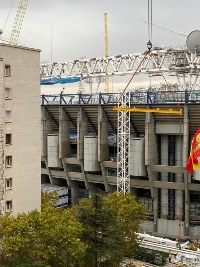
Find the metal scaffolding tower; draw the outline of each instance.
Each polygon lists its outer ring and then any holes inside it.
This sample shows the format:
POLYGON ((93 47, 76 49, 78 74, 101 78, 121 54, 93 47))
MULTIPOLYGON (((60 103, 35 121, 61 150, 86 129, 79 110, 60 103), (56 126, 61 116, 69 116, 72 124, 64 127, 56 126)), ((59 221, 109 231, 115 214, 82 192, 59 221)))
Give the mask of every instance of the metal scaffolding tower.
MULTIPOLYGON (((118 113, 118 126, 117 145, 118 143, 117 150, 118 148, 117 155, 117 163, 118 161, 117 170, 117 192, 120 194, 124 193, 129 193, 130 191, 130 180, 129 165, 129 161, 130 155, 129 157, 130 139, 130 111, 125 111, 119 110, 118 113)), ((118 108, 125 107, 123 106, 130 107, 130 93, 125 93, 127 94, 120 94, 118 104, 118 108)))

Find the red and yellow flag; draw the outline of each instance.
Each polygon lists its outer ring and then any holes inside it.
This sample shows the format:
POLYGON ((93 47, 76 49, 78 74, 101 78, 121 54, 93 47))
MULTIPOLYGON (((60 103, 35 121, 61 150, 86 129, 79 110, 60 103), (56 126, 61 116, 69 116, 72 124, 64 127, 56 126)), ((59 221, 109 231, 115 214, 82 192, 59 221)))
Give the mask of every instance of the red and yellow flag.
POLYGON ((187 161, 186 166, 188 172, 191 173, 195 171, 200 168, 200 158, 198 160, 198 157, 200 157, 200 128, 199 127, 195 134, 192 140, 191 148, 190 151, 190 155, 187 161))

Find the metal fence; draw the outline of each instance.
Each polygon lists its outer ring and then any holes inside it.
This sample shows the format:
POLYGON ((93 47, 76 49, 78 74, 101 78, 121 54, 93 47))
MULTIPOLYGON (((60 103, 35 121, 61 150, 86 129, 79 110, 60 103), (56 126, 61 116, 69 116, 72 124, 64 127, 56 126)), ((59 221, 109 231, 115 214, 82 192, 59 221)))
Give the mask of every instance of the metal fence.
MULTIPOLYGON (((151 91, 138 91, 130 93, 130 101, 131 105, 136 104, 172 104, 176 102, 184 104, 185 103, 200 103, 200 91, 170 91, 172 92, 164 91, 151 91)), ((114 93, 84 94, 61 94, 63 93, 55 95, 41 95, 41 105, 93 105, 91 104, 98 105, 117 105, 118 99, 118 93, 114 93)))

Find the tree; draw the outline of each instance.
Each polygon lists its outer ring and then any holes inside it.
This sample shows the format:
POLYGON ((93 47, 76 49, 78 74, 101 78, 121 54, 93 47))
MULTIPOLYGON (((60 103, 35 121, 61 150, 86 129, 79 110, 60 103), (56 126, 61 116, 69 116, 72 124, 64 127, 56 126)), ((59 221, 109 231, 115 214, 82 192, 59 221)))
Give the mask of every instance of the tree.
POLYGON ((114 214, 113 209, 105 205, 104 198, 98 194, 94 194, 88 199, 82 199, 77 207, 74 208, 79 221, 83 227, 82 240, 87 246, 86 250, 85 259, 83 266, 94 267, 100 266, 104 266, 108 267, 110 266, 117 267, 123 256, 121 245, 121 239, 120 230, 116 216, 114 214))
POLYGON ((130 194, 122 194, 118 195, 117 192, 115 192, 105 197, 105 205, 113 210, 116 218, 117 218, 118 222, 120 225, 123 243, 124 253, 127 257, 133 255, 138 246, 136 235, 136 233, 139 229, 141 223, 145 218, 147 214, 143 204, 138 204, 134 196, 130 194))
POLYGON ((83 243, 81 242, 79 237, 81 234, 82 228, 80 223, 76 219, 72 209, 58 209, 53 206, 53 202, 49 202, 47 197, 45 196, 46 201, 42 206, 42 212, 35 210, 27 214, 20 214, 14 218, 11 214, 7 214, 3 217, 0 217, 0 255, 1 253, 0 261, 1 259, 0 266, 33 266, 38 267, 49 266, 53 267, 74 266, 79 263, 84 255, 85 247, 83 243))

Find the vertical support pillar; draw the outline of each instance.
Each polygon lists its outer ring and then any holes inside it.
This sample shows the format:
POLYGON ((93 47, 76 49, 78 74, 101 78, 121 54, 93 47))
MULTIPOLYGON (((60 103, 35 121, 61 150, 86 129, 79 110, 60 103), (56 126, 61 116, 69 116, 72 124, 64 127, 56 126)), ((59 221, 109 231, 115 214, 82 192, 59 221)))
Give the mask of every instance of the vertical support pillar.
POLYGON ((107 159, 109 155, 108 142, 108 119, 104 111, 100 105, 98 108, 98 160, 100 163, 100 165, 104 182, 106 192, 110 191, 109 190, 109 188, 106 177, 106 170, 102 163, 102 161, 108 160, 107 159))
POLYGON ((70 120, 68 116, 64 110, 63 107, 59 107, 59 158, 61 159, 68 186, 69 188, 71 185, 70 180, 68 174, 68 169, 67 165, 64 160, 65 157, 69 155, 71 151, 70 144, 70 120))
POLYGON ((47 138, 48 134, 52 133, 52 120, 50 116, 47 112, 43 106, 42 109, 41 123, 42 129, 42 155, 43 157, 47 157, 47 138))
MULTIPOLYGON (((160 161, 161 165, 168 165, 169 151, 168 152, 169 144, 169 140, 167 135, 162 135, 161 138, 161 146, 160 144, 161 150, 161 159, 160 161)), ((166 219, 168 218, 168 189, 161 189, 161 200, 160 198, 161 204, 160 212, 161 214, 161 218, 166 219)), ((161 181, 164 182, 168 182, 168 173, 161 173, 161 181)))
POLYGON ((76 181, 71 181, 71 205, 73 206, 77 204, 78 204, 78 182, 76 181))
MULTIPOLYGON (((175 158, 176 162, 175 163, 176 166, 183 166, 183 162, 182 158, 183 148, 182 136, 176 136, 176 140, 175 145, 176 146, 175 151, 175 158)), ((175 197, 176 202, 175 206, 176 210, 176 219, 179 219, 180 221, 180 207, 183 211, 184 208, 183 205, 185 206, 183 203, 184 196, 183 198, 184 191, 182 190, 176 190, 175 193, 176 194, 175 197)), ((183 179, 184 175, 182 174, 175 174, 177 184, 178 183, 183 183, 183 179)), ((181 213, 183 214, 182 211, 181 213)))
POLYGON ((52 133, 52 120, 50 116, 47 112, 44 107, 42 107, 41 124, 42 131, 41 129, 42 137, 42 155, 40 156, 44 157, 46 166, 48 173, 51 184, 52 182, 52 178, 50 169, 48 168, 47 153, 47 138, 48 134, 52 133))
POLYGON ((62 107, 60 107, 59 110, 59 158, 61 158, 65 157, 70 154, 71 150, 70 145, 70 120, 68 116, 62 107))
POLYGON ((80 108, 78 113, 77 124, 77 157, 79 160, 83 160, 84 158, 84 138, 88 133, 88 121, 82 109, 80 108))
POLYGON ((151 197, 153 198, 154 212, 154 232, 157 232, 158 216, 158 189, 153 187, 153 181, 157 180, 157 174, 153 172, 152 173, 151 166, 152 164, 156 164, 157 162, 156 144, 156 137, 154 129, 155 129, 155 124, 153 115, 150 113, 146 113, 145 130, 145 164, 147 167, 148 176, 151 193, 151 197))
POLYGON ((84 169, 84 138, 88 133, 88 120, 83 111, 81 107, 79 109, 77 121, 77 158, 80 162, 80 164, 84 180, 86 189, 88 189, 88 183, 86 175, 84 169))
MULTIPOLYGON (((185 166, 188 156, 189 135, 189 125, 188 108, 186 104, 184 107, 184 127, 183 132, 184 130, 183 137, 183 166, 185 166)), ((185 235, 188 236, 189 236, 189 218, 190 212, 189 214, 190 207, 190 203, 188 187, 189 175, 185 169, 184 176, 185 195, 185 235)))

